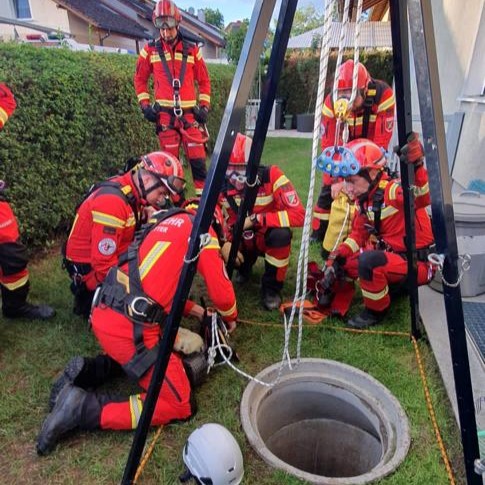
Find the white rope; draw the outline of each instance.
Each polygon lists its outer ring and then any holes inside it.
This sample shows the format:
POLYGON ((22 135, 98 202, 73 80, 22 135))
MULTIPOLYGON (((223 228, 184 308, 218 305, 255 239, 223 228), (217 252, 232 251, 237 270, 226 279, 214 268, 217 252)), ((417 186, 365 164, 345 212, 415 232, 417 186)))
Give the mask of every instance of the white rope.
POLYGON ((428 255, 428 261, 433 265, 437 266, 438 272, 440 273, 441 279, 444 285, 454 288, 459 286, 465 274, 465 272, 469 271, 471 263, 471 255, 466 253, 462 255, 458 255, 458 259, 461 261, 460 266, 458 270, 458 277, 456 282, 452 283, 447 281, 444 277, 443 273, 443 269, 445 258, 445 254, 432 253, 428 255))
POLYGON ((352 93, 349 102, 350 107, 355 99, 357 94, 358 78, 358 69, 360 50, 360 45, 361 20, 363 4, 363 0, 359 0, 358 3, 356 21, 354 37, 354 65, 353 72, 352 93))

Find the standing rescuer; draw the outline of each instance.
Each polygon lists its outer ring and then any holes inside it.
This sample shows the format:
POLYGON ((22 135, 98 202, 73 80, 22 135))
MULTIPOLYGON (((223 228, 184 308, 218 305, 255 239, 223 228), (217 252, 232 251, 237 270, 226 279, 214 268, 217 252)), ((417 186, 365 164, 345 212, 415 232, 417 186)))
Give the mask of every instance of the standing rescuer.
MULTIPOLYGON (((46 305, 34 305, 27 302, 27 298, 29 290, 29 273, 27 267, 28 261, 26 247, 21 243, 17 220, 4 194, 5 183, 0 180, 0 283, 2 298, 2 312, 4 317, 11 318, 48 319, 55 315, 54 309, 46 305)), ((16 102, 13 94, 5 84, 0 83, 0 131, 16 108, 16 102)))
MULTIPOLYGON (((332 93, 326 97, 322 111, 321 132, 322 130, 321 146, 322 150, 335 145, 342 145, 344 141, 342 135, 344 124, 348 126, 348 141, 359 138, 368 138, 381 147, 387 150, 393 132, 395 100, 393 91, 384 81, 373 79, 363 64, 359 63, 357 69, 357 93, 352 105, 348 104, 352 94, 353 82, 354 60, 348 60, 341 65, 338 76, 337 85, 337 100, 333 99, 332 93)), ((313 214, 313 232, 311 236, 311 241, 323 241, 328 227, 332 201, 337 198, 343 186, 342 180, 324 173, 322 187, 313 214)))
POLYGON ((153 12, 153 23, 160 31, 160 37, 144 46, 138 58, 134 80, 135 89, 143 114, 148 121, 155 123, 161 149, 179 157, 180 146, 182 143, 186 157, 190 162, 196 195, 201 194, 206 176, 206 151, 205 144, 208 138, 206 125, 210 104, 211 86, 208 71, 198 46, 183 37, 179 30, 181 12, 171 0, 162 0, 157 3, 153 12), (153 74, 155 103, 151 106, 148 81, 153 74), (197 103, 196 83, 197 83, 198 99, 197 103))
POLYGON ((64 265, 72 280, 71 289, 75 297, 74 313, 88 317, 93 296, 96 288, 104 279, 110 268, 118 263, 119 256, 127 249, 142 221, 143 209, 148 206, 158 209, 167 208, 170 202, 177 202, 182 197, 185 186, 183 169, 177 158, 166 152, 154 152, 141 157, 138 164, 127 173, 109 179, 93 186, 76 210, 76 215, 65 248, 64 265))

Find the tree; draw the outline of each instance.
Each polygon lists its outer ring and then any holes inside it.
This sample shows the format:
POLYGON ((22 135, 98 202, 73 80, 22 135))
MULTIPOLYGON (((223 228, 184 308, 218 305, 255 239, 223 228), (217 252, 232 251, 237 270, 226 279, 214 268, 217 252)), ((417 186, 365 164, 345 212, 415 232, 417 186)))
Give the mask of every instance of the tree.
POLYGON ((291 36, 295 36, 316 28, 323 26, 324 22, 324 14, 320 14, 317 10, 314 5, 307 5, 296 10, 292 27, 291 32, 291 36))
POLYGON ((239 59, 247 32, 248 31, 249 21, 248 19, 244 19, 241 23, 239 28, 233 30, 227 35, 226 42, 226 51, 228 59, 231 63, 236 64, 238 63, 239 59))
POLYGON ((224 28, 224 18, 222 14, 219 10, 220 9, 205 8, 204 10, 203 8, 205 15, 205 20, 207 23, 212 25, 222 31, 224 28))

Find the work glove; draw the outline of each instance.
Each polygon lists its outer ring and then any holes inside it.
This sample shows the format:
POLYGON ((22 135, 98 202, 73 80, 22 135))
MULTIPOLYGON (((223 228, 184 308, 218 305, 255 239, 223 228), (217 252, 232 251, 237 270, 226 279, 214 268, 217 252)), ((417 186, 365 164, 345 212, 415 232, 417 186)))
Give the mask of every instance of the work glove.
POLYGON ((201 124, 206 124, 208 119, 208 114, 209 108, 206 106, 198 107, 200 106, 195 106, 194 105, 193 110, 194 117, 197 122, 201 124))
POLYGON ((187 329, 180 327, 177 334, 174 344, 173 349, 186 355, 189 355, 195 352, 200 352, 204 350, 204 344, 203 340, 201 336, 187 329))
MULTIPOLYGON (((226 264, 228 263, 230 253, 232 244, 231 243, 226 241, 221 248, 221 255, 223 259, 226 264)), ((235 262, 234 262, 236 267, 238 267, 242 264, 244 263, 244 257, 240 251, 238 251, 236 255, 235 262)))
POLYGON ((402 147, 396 147, 394 150, 398 155, 401 161, 408 164, 413 164, 416 166, 421 166, 423 163, 424 154, 424 150, 423 146, 419 140, 418 134, 412 131, 407 137, 407 143, 402 147))
POLYGON ((342 267, 344 266, 346 262, 346 258, 338 253, 338 251, 332 251, 329 255, 325 263, 325 267, 342 267))
POLYGON ((159 107, 158 103, 155 103, 154 106, 148 105, 144 106, 141 108, 144 116, 147 121, 151 122, 156 123, 158 119, 159 107))

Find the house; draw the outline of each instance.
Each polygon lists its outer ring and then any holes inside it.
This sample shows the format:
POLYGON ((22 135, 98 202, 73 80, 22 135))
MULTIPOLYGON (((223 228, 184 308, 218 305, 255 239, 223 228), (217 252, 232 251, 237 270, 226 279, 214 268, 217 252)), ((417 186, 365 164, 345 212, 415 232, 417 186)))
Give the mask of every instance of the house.
MULTIPOLYGON (((152 23, 152 12, 155 1, 149 0, 1 0, 0 5, 0 40, 27 40, 27 35, 31 36, 40 32, 61 32, 72 37, 75 44, 127 51, 137 54, 145 42, 158 34, 152 23)), ((202 45, 202 54, 207 59, 221 57, 225 43, 223 35, 215 28, 189 12, 182 11, 181 32, 202 45)))
MULTIPOLYGON (((392 39, 390 22, 370 21, 360 23, 360 30, 359 47, 365 49, 392 49, 392 39)), ((324 27, 321 26, 289 39, 288 46, 289 49, 306 49, 320 47, 324 27)), ((332 22, 330 29, 330 48, 334 49, 339 47, 341 33, 343 24, 340 22, 332 22)), ((344 41, 344 48, 354 48, 355 22, 347 23, 344 41)))

